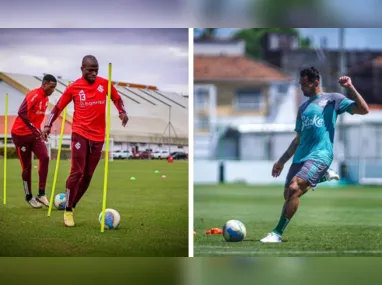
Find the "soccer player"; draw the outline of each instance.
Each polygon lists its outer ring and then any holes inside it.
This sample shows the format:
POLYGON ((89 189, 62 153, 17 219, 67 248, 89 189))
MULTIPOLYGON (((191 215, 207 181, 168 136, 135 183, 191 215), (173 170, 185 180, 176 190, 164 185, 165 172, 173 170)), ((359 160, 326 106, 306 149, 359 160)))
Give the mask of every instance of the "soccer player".
POLYGON ((294 155, 292 164, 288 172, 284 188, 284 204, 279 222, 274 230, 260 241, 264 243, 277 243, 282 242, 282 235, 289 222, 298 209, 300 197, 306 193, 310 188, 314 188, 317 184, 332 179, 334 171, 328 170, 333 158, 333 143, 337 116, 346 112, 352 114, 366 115, 369 111, 368 105, 354 87, 350 78, 346 76, 339 77, 338 83, 349 92, 351 99, 350 99, 339 93, 324 93, 320 87, 320 75, 318 70, 313 67, 310 68, 304 69, 300 72, 300 84, 302 92, 309 99, 299 107, 296 122, 296 136, 287 150, 277 162, 273 165, 272 174, 273 177, 278 177, 283 169, 286 162, 294 155))
MULTIPOLYGON (((108 86, 108 80, 97 76, 99 67, 97 59, 93 55, 88 55, 83 58, 81 67, 82 77, 78 79, 66 88, 64 92, 49 116, 43 132, 44 137, 47 138, 50 133, 52 125, 58 116, 72 100, 74 104, 74 116, 72 124, 71 155, 71 169, 70 174, 66 182, 66 196, 67 202, 64 214, 64 224, 69 227, 74 226, 73 210, 90 185, 91 179, 101 157, 103 147, 105 138, 105 123, 106 105, 108 86)), ((122 100, 114 86, 111 87, 111 99, 118 110, 122 125, 126 126, 128 119, 122 100)))
POLYGON ((44 120, 45 114, 48 104, 48 98, 54 91, 58 82, 55 77, 49 74, 44 76, 40 87, 29 92, 26 96, 19 109, 18 114, 11 131, 12 139, 16 147, 22 170, 22 177, 24 189, 26 196, 26 201, 34 208, 41 208, 42 205, 49 206, 49 202, 45 194, 45 190, 48 172, 49 158, 46 146, 43 140, 44 138, 40 130, 42 121, 44 120), (32 158, 32 152, 35 154, 39 162, 38 175, 39 173, 39 192, 37 196, 33 198, 31 186, 32 158))

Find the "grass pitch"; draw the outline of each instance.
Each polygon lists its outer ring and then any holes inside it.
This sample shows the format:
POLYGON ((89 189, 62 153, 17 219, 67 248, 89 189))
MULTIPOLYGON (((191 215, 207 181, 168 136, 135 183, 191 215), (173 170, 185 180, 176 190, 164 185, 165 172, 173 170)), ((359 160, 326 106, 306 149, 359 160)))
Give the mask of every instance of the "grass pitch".
POLYGON ((322 184, 314 191, 310 191, 301 198, 298 211, 289 224, 284 233, 285 242, 278 244, 263 244, 258 241, 268 233, 273 230, 279 219, 283 202, 283 187, 265 186, 227 185, 207 186, 194 186, 194 226, 197 233, 194 239, 194 256, 382 256, 382 187, 347 186, 343 187, 326 187, 322 184), (221 235, 206 235, 205 231, 214 227, 222 228, 223 224, 230 219, 237 219, 243 222, 247 229, 247 236, 244 241, 236 243, 226 243, 221 235))
MULTIPOLYGON (((63 212, 53 208, 50 218, 47 216, 48 208, 34 209, 26 203, 21 178, 21 167, 18 160, 10 159, 8 163, 7 173, 7 204, 3 205, 3 160, 0 160, 0 180, 1 184, 0 211, 0 256, 156 256, 188 256, 188 163, 181 161, 176 161, 170 164, 165 161, 114 161, 109 163, 108 194, 106 207, 115 209, 121 214, 121 222, 118 230, 106 230, 101 234, 98 217, 102 209, 104 166, 104 160, 100 161, 88 190, 79 203, 74 214, 75 222, 75 228, 66 228, 63 223, 63 212), (135 181, 129 180, 131 176, 137 177, 135 181), (167 179, 162 179, 161 175, 166 175, 167 179), (153 172, 159 170, 158 175, 153 172)), ((70 161, 61 161, 55 194, 64 192, 66 179, 70 170, 70 161)), ((50 197, 56 161, 50 161, 49 172, 47 186, 47 196, 50 197)), ((33 168, 33 194, 37 195, 38 178, 37 169, 33 168)), ((33 161, 33 165, 37 165, 37 161, 33 161)))

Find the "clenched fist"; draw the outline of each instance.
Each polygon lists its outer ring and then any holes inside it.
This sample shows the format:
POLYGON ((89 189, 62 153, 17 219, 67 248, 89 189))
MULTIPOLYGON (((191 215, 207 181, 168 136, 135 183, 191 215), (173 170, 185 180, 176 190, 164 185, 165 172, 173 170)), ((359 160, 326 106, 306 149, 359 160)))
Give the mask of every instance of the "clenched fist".
POLYGON ((352 86, 352 82, 350 77, 346 76, 343 76, 339 78, 338 82, 341 86, 345 88, 350 87, 352 86))

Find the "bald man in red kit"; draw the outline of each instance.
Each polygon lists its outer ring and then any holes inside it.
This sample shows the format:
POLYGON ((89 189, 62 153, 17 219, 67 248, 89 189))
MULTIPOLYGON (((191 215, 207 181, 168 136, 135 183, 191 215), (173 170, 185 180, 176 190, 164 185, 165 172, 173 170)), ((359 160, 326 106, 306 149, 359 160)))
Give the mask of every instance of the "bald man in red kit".
MULTIPOLYGON (((104 144, 106 125, 105 119, 106 115, 106 105, 108 85, 108 80, 104 78, 97 76, 99 67, 97 59, 93 55, 88 55, 83 58, 81 67, 82 77, 73 82, 64 92, 49 116, 44 128, 43 135, 46 139, 50 133, 52 125, 59 115, 72 100, 74 104, 74 116, 72 124, 71 160, 72 162, 70 174, 66 182, 66 196, 67 202, 64 214, 64 224, 69 227, 74 226, 73 210, 88 188, 94 172, 101 157, 102 149, 104 144)), ((111 87, 111 99, 118 110, 122 125, 127 126, 128 118, 123 102, 120 96, 114 86, 111 87)))
POLYGON ((26 96, 19 109, 18 114, 11 131, 12 139, 15 145, 22 168, 22 175, 23 185, 26 196, 26 201, 34 208, 41 208, 42 205, 49 206, 49 202, 45 194, 45 190, 48 172, 49 158, 46 146, 44 142, 41 130, 41 125, 45 117, 45 113, 48 105, 48 98, 54 91, 58 82, 54 76, 48 74, 43 77, 41 87, 30 91, 26 96), (33 197, 31 188, 32 158, 32 152, 35 154, 39 162, 38 175, 39 173, 39 192, 37 196, 33 197))

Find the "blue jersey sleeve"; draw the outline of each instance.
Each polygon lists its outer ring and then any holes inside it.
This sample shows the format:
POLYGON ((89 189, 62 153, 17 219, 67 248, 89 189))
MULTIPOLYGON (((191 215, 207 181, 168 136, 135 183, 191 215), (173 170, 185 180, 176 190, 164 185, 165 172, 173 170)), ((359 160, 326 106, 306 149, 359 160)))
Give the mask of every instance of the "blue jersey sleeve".
POLYGON ((348 114, 353 114, 352 111, 354 107, 356 104, 354 100, 349 99, 343 95, 338 93, 333 94, 333 95, 335 102, 335 109, 338 114, 342 114, 345 112, 350 113, 348 114))

